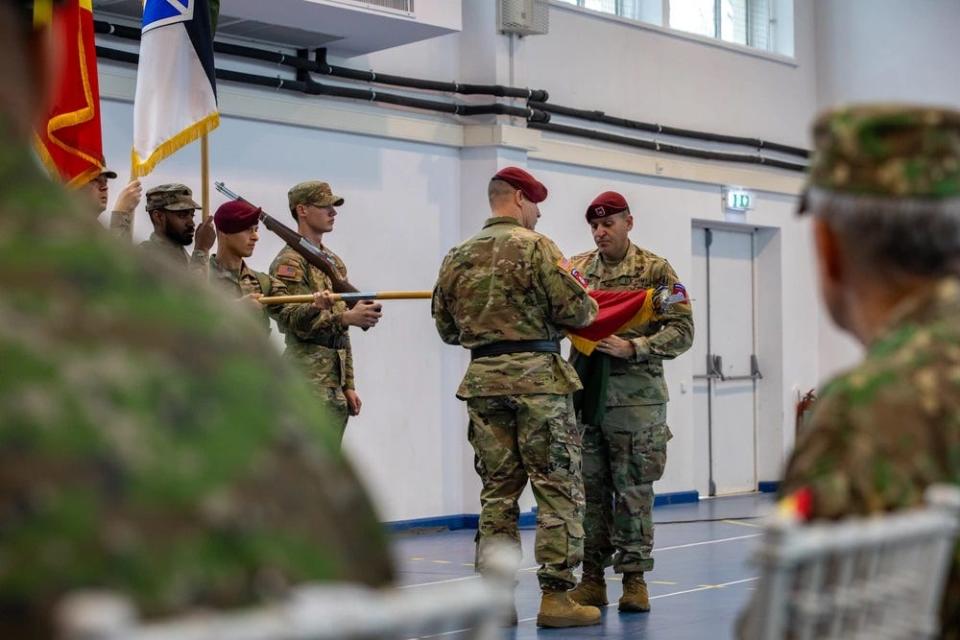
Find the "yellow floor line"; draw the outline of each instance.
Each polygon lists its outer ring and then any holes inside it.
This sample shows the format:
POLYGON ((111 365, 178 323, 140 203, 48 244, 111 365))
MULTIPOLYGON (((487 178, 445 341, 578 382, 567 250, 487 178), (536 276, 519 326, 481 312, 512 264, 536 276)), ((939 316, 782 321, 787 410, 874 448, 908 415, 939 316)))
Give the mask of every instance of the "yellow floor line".
POLYGON ((736 525, 754 528, 762 528, 763 525, 752 523, 734 520, 722 520, 723 523, 736 525))
POLYGON ((677 585, 679 583, 668 581, 656 580, 652 580, 651 579, 650 584, 673 586, 677 585))
POLYGON ((433 560, 432 562, 436 564, 451 564, 451 561, 443 560, 433 560))

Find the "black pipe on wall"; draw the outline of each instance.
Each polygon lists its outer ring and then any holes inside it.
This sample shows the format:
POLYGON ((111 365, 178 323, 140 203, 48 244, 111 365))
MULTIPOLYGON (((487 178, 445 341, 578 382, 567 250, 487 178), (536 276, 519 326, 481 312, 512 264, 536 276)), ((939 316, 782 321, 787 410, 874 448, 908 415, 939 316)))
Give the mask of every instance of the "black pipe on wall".
POLYGON ((698 158, 768 166, 801 172, 806 170, 806 165, 756 155, 744 154, 701 149, 624 136, 615 134, 548 122, 528 122, 528 128, 558 133, 624 145, 632 147, 678 155, 698 158))
POLYGON ((632 120, 608 115, 601 111, 577 109, 549 103, 532 100, 527 103, 534 109, 538 109, 554 114, 568 116, 580 119, 614 125, 625 128, 694 139, 753 147, 759 150, 770 150, 805 158, 809 157, 809 150, 759 139, 691 130, 632 120))
MULTIPOLYGON (((291 80, 217 68, 214 73, 218 79, 252 85, 298 92, 310 95, 321 95, 389 104, 431 111, 465 116, 480 115, 504 115, 524 118, 529 121, 549 122, 549 115, 539 110, 496 103, 468 105, 418 98, 371 90, 322 84, 309 79, 291 80)), ((96 51, 99 58, 134 64, 138 64, 139 54, 98 46, 96 51)))

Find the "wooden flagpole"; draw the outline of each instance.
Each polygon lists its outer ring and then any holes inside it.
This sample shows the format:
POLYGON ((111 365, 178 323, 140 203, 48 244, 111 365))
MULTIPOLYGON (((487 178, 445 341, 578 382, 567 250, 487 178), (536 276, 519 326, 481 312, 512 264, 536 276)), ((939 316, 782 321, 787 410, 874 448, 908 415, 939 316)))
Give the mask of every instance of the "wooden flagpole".
MULTIPOLYGON (((431 291, 381 291, 379 292, 364 292, 333 294, 332 299, 348 302, 360 300, 390 300, 413 299, 429 299, 433 296, 431 291)), ((265 305, 299 303, 308 303, 313 302, 313 294, 295 295, 262 297, 258 301, 265 305)))
POLYGON ((201 194, 202 216, 202 221, 206 221, 210 215, 209 173, 209 153, 208 136, 205 132, 201 138, 201 194))

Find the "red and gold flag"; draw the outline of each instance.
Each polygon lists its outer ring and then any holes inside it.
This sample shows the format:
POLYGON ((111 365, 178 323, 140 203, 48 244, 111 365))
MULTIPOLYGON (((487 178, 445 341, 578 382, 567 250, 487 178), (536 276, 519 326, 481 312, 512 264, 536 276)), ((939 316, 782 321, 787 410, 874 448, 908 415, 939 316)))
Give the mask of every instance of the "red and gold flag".
POLYGON ((60 82, 56 88, 49 113, 37 132, 37 145, 40 156, 52 174, 58 175, 69 187, 80 187, 104 170, 102 148, 99 91, 92 9, 92 0, 67 0, 53 9, 53 34, 62 44, 62 59, 60 82))
POLYGON ((645 290, 625 291, 591 290, 588 294, 598 303, 599 311, 596 320, 585 328, 569 330, 568 335, 573 347, 585 355, 591 355, 599 341, 609 336, 649 323, 654 317, 656 309, 654 304, 655 294, 654 288, 645 290))
POLYGON ((689 302, 686 291, 682 284, 677 283, 670 287, 664 287, 625 291, 592 290, 588 293, 598 304, 599 309, 597 317, 593 323, 584 328, 569 330, 567 336, 571 341, 574 348, 585 355, 591 355, 599 341, 607 337, 640 327, 655 320, 672 305, 689 302))

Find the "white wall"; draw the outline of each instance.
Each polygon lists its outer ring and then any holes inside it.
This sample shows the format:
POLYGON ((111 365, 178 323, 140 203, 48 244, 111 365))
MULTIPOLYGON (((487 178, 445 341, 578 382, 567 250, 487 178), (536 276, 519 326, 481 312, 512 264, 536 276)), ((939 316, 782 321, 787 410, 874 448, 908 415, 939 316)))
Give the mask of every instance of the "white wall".
MULTIPOLYGON (((815 5, 815 28, 817 52, 816 68, 818 108, 825 109, 838 104, 868 101, 884 101, 932 104, 960 108, 960 76, 955 63, 960 57, 960 39, 956 36, 960 23, 960 2, 954 0, 816 0, 815 5)), ((862 356, 862 347, 835 327, 823 310, 820 316, 820 376, 825 379, 852 365, 862 356)))
MULTIPOLYGON (((592 244, 582 217, 585 206, 599 190, 616 189, 627 195, 639 220, 633 240, 669 259, 682 278, 691 278, 691 232, 694 221, 721 221, 720 185, 749 183, 756 191, 756 207, 742 223, 761 230, 760 286, 782 288, 762 313, 762 322, 779 325, 779 333, 762 334, 759 348, 780 361, 766 368, 761 395, 761 447, 773 453, 760 461, 761 480, 775 480, 784 453, 791 446, 796 392, 812 387, 838 362, 837 335, 830 333, 816 295, 807 222, 793 216, 798 174, 643 153, 526 130, 487 118, 466 120, 222 85, 223 125, 211 135, 213 179, 221 179, 284 219, 286 190, 301 179, 325 179, 347 199, 329 245, 346 259, 353 282, 371 288, 430 288, 445 250, 473 233, 486 215, 485 184, 490 175, 507 163, 528 167, 551 188, 539 230, 554 238, 567 254, 587 250, 592 244)), ((796 1, 796 58, 793 64, 712 46, 570 10, 553 10, 550 35, 512 40, 495 32, 495 2, 469 0, 463 4, 463 32, 349 61, 348 66, 447 80, 509 83, 547 89, 555 102, 666 124, 806 145, 808 124, 818 105, 817 88, 834 97, 857 73, 841 33, 815 36, 814 25, 833 20, 822 8, 846 16, 846 2, 818 3, 816 17, 810 2, 796 1)), ((478 486, 465 436, 466 411, 453 394, 467 361, 465 352, 439 343, 425 302, 388 302, 383 323, 368 333, 354 332, 359 391, 364 398, 364 415, 349 424, 346 444, 388 521, 478 511, 478 486)), ((693 365, 686 355, 666 366, 671 396, 668 419, 675 434, 660 492, 693 490, 696 463, 691 388, 693 365)), ((105 150, 109 162, 125 175, 132 127, 130 70, 103 64, 105 150)), ((195 144, 162 163, 144 186, 179 180, 198 188, 198 151, 195 144)), ((281 245, 265 232, 251 265, 264 270, 281 245)), ((917 42, 940 27, 923 22, 913 36, 917 42)), ((149 233, 149 220, 141 212, 136 229, 139 238, 149 233)), ((946 7, 932 19, 939 23, 953 16, 946 7)), ((903 18, 889 2, 891 21, 903 18)), ((930 83, 918 77, 918 91, 930 83)), ((872 47, 866 34, 859 46, 872 47)))
POLYGON ((960 78, 955 63, 960 57, 960 39, 956 36, 960 23, 960 2, 951 0, 816 0, 817 88, 820 106, 825 108, 838 103, 875 100, 938 104, 960 108, 960 78))

